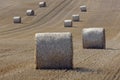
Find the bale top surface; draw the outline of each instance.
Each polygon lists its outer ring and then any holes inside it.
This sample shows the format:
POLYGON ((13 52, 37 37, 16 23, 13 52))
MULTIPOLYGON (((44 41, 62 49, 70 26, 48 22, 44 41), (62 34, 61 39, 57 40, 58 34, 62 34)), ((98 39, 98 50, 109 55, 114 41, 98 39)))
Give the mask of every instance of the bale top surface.
POLYGON ((103 28, 84 28, 83 31, 84 32, 88 33, 93 31, 96 32, 101 32, 105 29, 103 28))
POLYGON ((47 2, 39 2, 39 4, 45 4, 47 2))
POLYGON ((20 16, 16 16, 12 18, 17 19, 22 18, 20 16))
POLYGON ((81 8, 86 8, 86 5, 82 5, 82 6, 79 7, 81 8))
POLYGON ((30 9, 28 10, 26 11, 28 12, 32 12, 34 10, 30 9))
POLYGON ((64 20, 64 22, 72 22, 72 20, 64 20))
POLYGON ((75 14, 71 16, 75 17, 73 16, 79 16, 79 14, 75 14))

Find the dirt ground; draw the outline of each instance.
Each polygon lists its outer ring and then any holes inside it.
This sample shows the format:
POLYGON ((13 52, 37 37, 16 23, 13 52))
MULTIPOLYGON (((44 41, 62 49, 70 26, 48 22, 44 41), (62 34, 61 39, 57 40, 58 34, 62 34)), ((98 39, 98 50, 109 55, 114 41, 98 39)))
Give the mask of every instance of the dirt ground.
POLYGON ((120 0, 44 0, 48 3, 46 8, 39 8, 38 3, 43 0, 40 0, 0 0, 0 80, 120 80, 120 0), (35 49, 35 39, 34 37, 35 33, 39 33, 42 32, 71 32, 73 36, 74 55, 73 59, 74 67, 72 70, 36 70, 35 67, 34 55, 35 49), (81 36, 83 27, 84 28, 88 28, 89 27, 102 27, 106 29, 106 49, 102 50, 103 49, 83 49, 82 46, 82 40, 81 36), (74 26, 70 28, 65 28, 62 22, 66 19, 71 19, 72 14, 80 14, 80 17, 81 21, 79 22, 73 22, 74 26), (22 23, 20 24, 13 24, 13 16, 21 16, 22 18, 22 23), (26 11, 27 9, 31 9, 35 10, 35 16, 29 16, 31 17, 26 16, 26 11), (80 12, 79 6, 81 5, 86 5, 88 10, 87 12, 80 12))

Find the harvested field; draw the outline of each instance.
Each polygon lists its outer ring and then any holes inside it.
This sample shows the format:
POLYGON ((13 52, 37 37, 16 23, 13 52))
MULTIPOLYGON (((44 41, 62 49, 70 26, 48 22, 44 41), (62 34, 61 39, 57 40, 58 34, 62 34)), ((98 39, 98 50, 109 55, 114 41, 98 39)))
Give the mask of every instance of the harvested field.
POLYGON ((44 8, 39 8, 38 3, 43 0, 0 0, 0 55, 0 80, 120 80, 120 21, 120 1, 118 0, 44 0, 47 2, 47 6, 44 8), (43 32, 71 32, 73 37, 73 47, 74 51, 73 58, 73 64, 74 68, 70 70, 36 70, 35 67, 35 61, 34 57, 35 47, 35 33, 41 33, 43 32), (82 44, 82 29, 85 28, 90 28, 92 27, 101 27, 105 28, 106 32, 106 49, 83 49, 82 44), (75 22, 73 23, 73 27, 68 28, 64 27, 63 21, 66 19, 71 19, 72 14, 79 14, 80 16, 80 22, 75 22), (14 24, 12 18, 15 16, 21 16, 22 18, 22 23, 20 24, 14 24), (35 16, 28 17, 25 13, 27 9, 33 9, 35 12, 35 16), (86 5, 87 7, 87 12, 84 12, 86 13, 80 11, 80 5, 86 5))

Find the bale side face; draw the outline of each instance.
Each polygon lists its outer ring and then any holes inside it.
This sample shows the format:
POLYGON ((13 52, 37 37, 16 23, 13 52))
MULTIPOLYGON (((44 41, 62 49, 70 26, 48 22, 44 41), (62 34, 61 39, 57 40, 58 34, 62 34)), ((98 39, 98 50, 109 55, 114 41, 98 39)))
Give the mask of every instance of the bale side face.
POLYGON ((64 27, 72 27, 72 20, 64 20, 64 27))
POLYGON ((27 10, 26 12, 27 16, 33 16, 34 14, 34 10, 27 10))
POLYGON ((15 23, 21 23, 21 17, 19 16, 15 17, 13 17, 14 24, 15 23))
POLYGON ((69 33, 40 33, 36 34, 36 68, 39 69, 71 69, 73 65, 72 63, 73 55, 72 41, 72 37, 71 33, 67 32, 69 33))
POLYGON ((86 12, 87 11, 87 7, 84 5, 82 6, 80 6, 81 12, 86 12))
POLYGON ((82 32, 83 38, 83 48, 90 48, 93 49, 91 48, 96 49, 105 49, 105 29, 101 28, 85 28, 87 29, 83 29, 83 34, 82 32))
POLYGON ((79 21, 79 15, 72 15, 72 20, 75 21, 79 21))
POLYGON ((39 2, 39 7, 46 7, 46 2, 39 2))

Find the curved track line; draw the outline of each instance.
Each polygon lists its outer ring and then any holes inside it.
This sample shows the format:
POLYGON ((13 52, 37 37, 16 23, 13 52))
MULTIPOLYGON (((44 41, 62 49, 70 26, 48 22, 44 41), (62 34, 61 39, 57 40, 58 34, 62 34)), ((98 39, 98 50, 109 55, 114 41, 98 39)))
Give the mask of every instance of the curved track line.
POLYGON ((11 33, 15 33, 15 32, 31 29, 29 28, 40 27, 37 25, 40 25, 44 24, 48 21, 50 20, 48 18, 46 21, 46 17, 48 17, 52 18, 52 17, 56 16, 56 14, 60 13, 58 12, 52 13, 59 8, 61 6, 63 7, 59 9, 60 12, 63 8, 67 7, 65 6, 67 5, 73 0, 65 0, 59 4, 49 12, 45 15, 42 17, 37 21, 31 25, 31 24, 18 28, 13 29, 5 31, 1 31, 0 34, 3 35, 11 33), (43 21, 45 18, 45 21, 39 24, 36 23, 43 21), (52 14, 54 16, 51 16, 52 14), (50 16, 49 16, 49 15, 50 15, 50 16))
MULTIPOLYGON (((5 36, 4 35, 4 39, 5 37, 9 38, 8 37, 12 38, 10 37, 14 38, 18 37, 16 38, 25 37, 29 37, 27 36, 32 34, 32 33, 37 33, 35 32, 40 30, 38 29, 43 29, 44 27, 51 28, 49 27, 54 26, 57 24, 52 24, 53 22, 56 23, 55 21, 59 18, 58 16, 62 14, 66 14, 65 13, 67 14, 62 17, 66 17, 71 13, 77 8, 77 6, 73 8, 72 6, 71 9, 73 11, 69 11, 69 13, 64 12, 68 9, 65 9, 68 8, 74 3, 77 1, 72 1, 71 3, 67 5, 66 8, 63 9, 62 8, 61 12, 57 13, 55 17, 54 17, 49 21, 47 23, 43 24, 39 27, 34 28, 34 29, 35 30, 31 29, 25 31, 25 35, 23 35, 19 34, 23 32, 17 32, 14 34, 15 33, 5 36), (51 24, 51 26, 48 26, 49 25, 51 24), (14 36, 17 35, 19 36, 14 36), (31 33, 29 32, 33 32, 31 33), (50 23, 49 24, 49 22, 50 22, 50 23)), ((58 24, 60 22, 64 20, 59 20, 59 22, 57 21, 58 24)), ((61 8, 61 7, 60 6, 60 8, 61 8)), ((56 10, 56 12, 57 12, 57 11, 56 10)))

